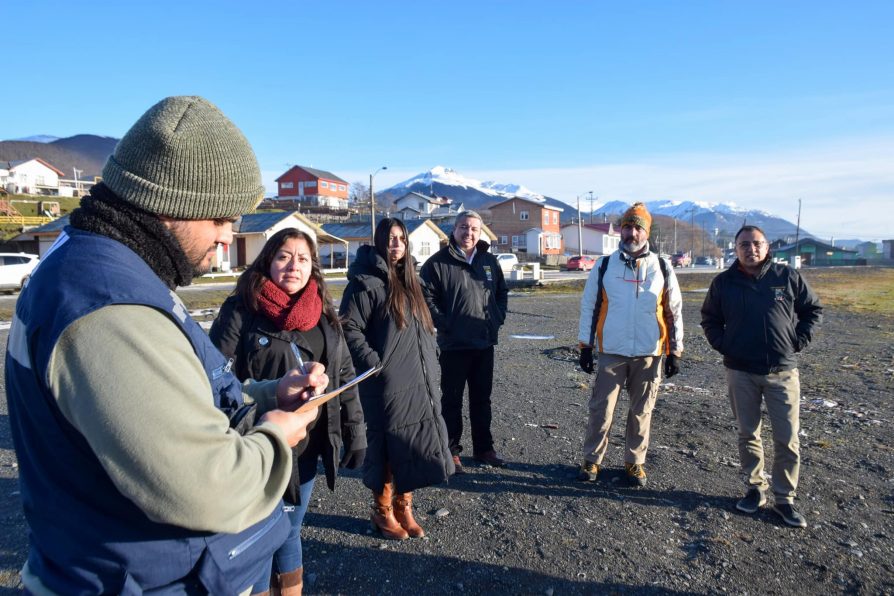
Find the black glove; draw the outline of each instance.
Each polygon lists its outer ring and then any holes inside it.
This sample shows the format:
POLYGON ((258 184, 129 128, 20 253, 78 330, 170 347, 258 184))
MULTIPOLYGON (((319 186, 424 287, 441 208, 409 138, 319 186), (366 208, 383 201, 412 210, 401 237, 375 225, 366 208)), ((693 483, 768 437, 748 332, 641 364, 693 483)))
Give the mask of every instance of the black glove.
POLYGON ((340 462, 340 467, 353 470, 361 467, 364 461, 366 453, 366 448, 360 449, 350 451, 346 451, 340 462))
POLYGON ((593 347, 581 347, 580 352, 579 365, 583 371, 589 374, 593 374, 593 363, 594 365, 593 351, 593 347))
POLYGON ((680 370, 679 363, 680 357, 673 354, 668 354, 665 359, 664 366, 665 378, 670 378, 677 374, 680 370))

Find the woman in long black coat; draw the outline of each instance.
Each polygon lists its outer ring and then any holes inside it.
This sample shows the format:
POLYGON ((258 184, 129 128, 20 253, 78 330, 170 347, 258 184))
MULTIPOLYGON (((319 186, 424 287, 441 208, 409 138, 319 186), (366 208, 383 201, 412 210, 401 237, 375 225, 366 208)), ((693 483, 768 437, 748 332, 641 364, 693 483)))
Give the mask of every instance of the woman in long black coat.
MULTIPOLYGON (((276 379, 299 365, 291 347, 291 341, 299 348, 303 360, 323 363, 330 381, 327 391, 337 388, 355 376, 354 369, 338 318, 318 263, 313 239, 303 231, 288 227, 273 235, 253 263, 241 276, 234 292, 223 304, 209 334, 212 341, 231 360, 234 372, 239 379, 276 379)), ((366 447, 363 413, 354 387, 329 401, 319 409, 318 418, 308 426, 307 435, 293 450, 293 472, 284 497, 293 529, 286 542, 274 555, 274 584, 284 596, 302 593, 303 561, 300 532, 316 476, 318 459, 322 458, 329 488, 334 491, 337 467, 358 468, 362 463, 366 447), (344 443, 345 455, 339 461, 339 454, 344 443)))
POLYGON ((412 515, 412 490, 444 482, 454 471, 434 376, 437 364, 437 350, 433 324, 409 253, 407 229, 401 220, 386 218, 379 223, 374 234, 375 247, 361 246, 348 273, 348 284, 343 294, 340 311, 345 336, 356 368, 362 371, 374 366, 383 367, 379 374, 361 384, 359 391, 367 427, 367 449, 363 476, 365 485, 372 490, 375 499, 371 519, 374 527, 386 538, 395 539, 424 536, 424 532, 412 515))

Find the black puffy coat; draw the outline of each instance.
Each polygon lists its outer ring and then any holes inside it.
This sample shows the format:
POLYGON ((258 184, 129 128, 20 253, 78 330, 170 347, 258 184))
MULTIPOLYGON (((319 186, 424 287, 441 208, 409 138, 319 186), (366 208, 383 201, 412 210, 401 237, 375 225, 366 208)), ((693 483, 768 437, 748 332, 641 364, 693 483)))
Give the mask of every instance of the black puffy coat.
MULTIPOLYGON (((290 346, 291 341, 304 348, 308 347, 300 331, 282 331, 265 315, 249 312, 240 296, 230 296, 223 304, 209 334, 212 341, 225 356, 233 359, 233 371, 240 380, 253 379, 262 380, 279 378, 297 365, 290 346)), ((298 462, 310 441, 322 446, 322 455, 328 488, 334 490, 340 453, 343 443, 346 452, 360 450, 366 448, 366 435, 362 409, 355 386, 327 402, 305 438, 293 450, 293 472, 285 497, 288 502, 297 503, 299 491, 298 462), (328 440, 322 440, 324 432, 328 440)), ((337 388, 355 376, 352 360, 343 336, 322 316, 319 324, 324 335, 326 348, 326 372, 329 377, 327 391, 337 388)), ((316 452, 308 455, 316 458, 316 452)))
POLYGON ((723 355, 725 366, 730 369, 765 375, 795 368, 797 363, 795 354, 807 346, 822 318, 822 309, 818 299, 798 271, 785 265, 772 263, 769 256, 757 276, 753 277, 740 270, 738 259, 726 270, 716 276, 712 282, 701 309, 701 325, 711 346, 723 355))
POLYGON ((420 273, 427 302, 437 330, 437 341, 441 350, 484 349, 498 344, 498 329, 504 323, 508 308, 508 288, 496 257, 488 251, 489 245, 483 241, 479 241, 471 265, 451 237, 450 242, 425 262, 420 273))
POLYGON ((348 274, 348 284, 343 294, 340 311, 346 340, 357 370, 364 371, 377 365, 384 369, 376 376, 361 383, 359 391, 367 426, 368 448, 364 465, 364 484, 375 492, 383 492, 385 464, 391 464, 396 492, 402 493, 443 482, 454 470, 433 372, 437 370, 437 349, 435 339, 415 317, 410 317, 406 327, 399 330, 387 309, 387 265, 371 246, 361 246, 348 274))

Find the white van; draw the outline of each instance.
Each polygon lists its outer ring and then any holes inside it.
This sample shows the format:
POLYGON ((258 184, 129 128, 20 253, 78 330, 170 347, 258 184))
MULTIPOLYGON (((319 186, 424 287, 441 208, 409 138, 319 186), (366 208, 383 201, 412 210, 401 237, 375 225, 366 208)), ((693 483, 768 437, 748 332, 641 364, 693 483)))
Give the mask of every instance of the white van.
POLYGON ((20 290, 38 263, 39 259, 38 255, 23 253, 0 253, 0 290, 20 290))
POLYGON ((506 273, 510 271, 519 264, 519 262, 515 254, 507 253, 495 253, 494 255, 497 259, 503 272, 506 273))

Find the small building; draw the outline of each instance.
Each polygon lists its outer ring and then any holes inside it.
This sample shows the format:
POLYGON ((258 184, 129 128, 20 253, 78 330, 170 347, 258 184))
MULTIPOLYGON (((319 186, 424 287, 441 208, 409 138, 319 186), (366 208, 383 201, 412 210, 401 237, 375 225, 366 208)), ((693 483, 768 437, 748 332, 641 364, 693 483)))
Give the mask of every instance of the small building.
POLYGON ((839 248, 822 242, 814 238, 800 238, 797 243, 792 243, 779 246, 771 246, 772 257, 792 264, 795 256, 800 256, 800 262, 802 266, 865 265, 866 261, 858 255, 856 251, 839 248))
POLYGON ((882 257, 889 260, 894 259, 894 239, 889 239, 887 240, 883 240, 882 243, 883 250, 882 251, 882 257))
MULTIPOLYGON (((496 235, 490 227, 482 222, 482 226, 480 240, 483 240, 491 246, 490 251, 496 253, 500 252, 497 248, 495 243, 497 239, 496 235)), ((446 239, 442 241, 442 246, 446 245, 449 240, 449 237, 453 234, 455 218, 450 220, 444 220, 437 222, 438 228, 446 235, 446 239)))
POLYGON ((245 267, 253 262, 269 238, 279 231, 286 228, 296 228, 309 234, 316 243, 321 266, 329 269, 340 265, 323 257, 324 250, 327 257, 334 254, 333 246, 347 247, 346 241, 327 232, 320 226, 312 222, 296 211, 288 212, 277 211, 246 214, 239 219, 234 226, 235 259, 231 256, 226 246, 219 245, 218 250, 224 249, 225 254, 221 263, 229 262, 227 266, 220 267, 225 271, 232 267, 245 267))
POLYGON ((494 252, 526 252, 531 255, 542 256, 560 255, 563 249, 560 218, 563 209, 530 199, 516 196, 490 206, 491 218, 489 226, 497 236, 494 252))
POLYGON ((565 251, 573 254, 596 255, 603 255, 610 254, 619 248, 620 240, 620 233, 613 223, 582 223, 579 228, 577 223, 562 225, 561 230, 565 251), (583 250, 579 250, 579 239, 582 240, 583 250))
POLYGON ((325 207, 332 209, 344 210, 348 209, 349 183, 328 171, 302 166, 294 166, 277 178, 278 192, 276 199, 297 200, 310 206, 325 207))
MULTIPOLYGON (((410 254, 420 266, 443 245, 447 242, 448 237, 442 230, 429 219, 416 219, 403 222, 408 229, 410 254)), ((333 223, 323 224, 322 228, 328 233, 339 237, 346 241, 346 247, 333 246, 328 247, 337 252, 332 258, 336 261, 347 259, 351 262, 356 258, 357 251, 361 245, 370 245, 371 225, 367 222, 355 223, 333 223)), ((327 247, 321 245, 321 260, 326 258, 327 247)))
POLYGON ((10 194, 59 195, 59 181, 64 173, 41 158, 32 158, 32 159, 4 162, 0 162, 0 185, 10 194))

